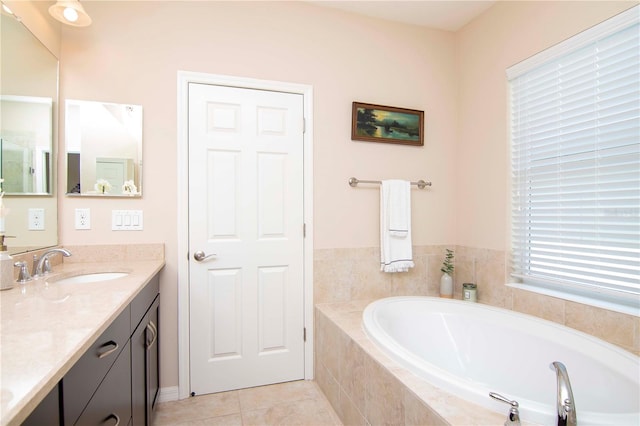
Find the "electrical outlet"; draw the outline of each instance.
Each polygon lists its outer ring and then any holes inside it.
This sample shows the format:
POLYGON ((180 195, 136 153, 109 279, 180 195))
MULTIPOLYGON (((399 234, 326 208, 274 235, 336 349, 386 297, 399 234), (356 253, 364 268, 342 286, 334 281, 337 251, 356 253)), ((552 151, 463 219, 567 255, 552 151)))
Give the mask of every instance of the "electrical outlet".
POLYGON ((80 230, 86 230, 91 229, 90 220, 90 208, 75 208, 75 229, 80 230))
POLYGON ((45 230, 44 213, 44 208, 28 208, 28 230, 45 230))

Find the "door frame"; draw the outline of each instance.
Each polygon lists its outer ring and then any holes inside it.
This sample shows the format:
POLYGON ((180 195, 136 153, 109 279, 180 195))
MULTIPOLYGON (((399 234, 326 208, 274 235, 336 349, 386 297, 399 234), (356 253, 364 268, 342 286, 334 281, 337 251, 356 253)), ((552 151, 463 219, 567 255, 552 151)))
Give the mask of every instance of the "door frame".
POLYGON ((188 231, 188 159, 188 87, 190 83, 195 83, 300 94, 303 96, 303 112, 304 120, 303 147, 304 165, 303 204, 306 233, 304 240, 304 258, 303 262, 304 274, 304 326, 306 330, 306 340, 304 344, 304 379, 309 380, 313 379, 314 364, 313 283, 313 87, 308 85, 224 75, 211 74, 178 70, 177 76, 177 151, 178 191, 177 225, 178 237, 178 399, 190 397, 189 317, 190 313, 189 298, 189 263, 188 254, 189 248, 188 231))

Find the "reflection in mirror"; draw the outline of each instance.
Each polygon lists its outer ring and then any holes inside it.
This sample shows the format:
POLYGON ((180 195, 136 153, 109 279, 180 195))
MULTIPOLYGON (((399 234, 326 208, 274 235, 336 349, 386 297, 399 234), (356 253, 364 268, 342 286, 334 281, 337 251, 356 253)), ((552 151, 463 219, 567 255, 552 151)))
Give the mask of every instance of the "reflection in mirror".
POLYGON ((142 137, 142 107, 138 105, 129 105, 88 101, 67 100, 65 111, 65 142, 67 161, 67 195, 118 196, 141 197, 142 137))
POLYGON ((0 155, 2 176, 5 177, 4 188, 5 193, 9 195, 44 194, 51 194, 51 187, 52 127, 52 99, 39 97, 5 95, 0 97, 0 112, 2 127, 1 150, 0 155))
POLYGON ((58 109, 58 60, 26 27, 11 16, 2 13, 0 27, 0 143, 0 176, 4 181, 1 186, 6 193, 2 198, 3 207, 2 211, 6 235, 16 237, 5 240, 11 255, 58 244, 57 221, 57 199, 53 196, 55 185, 55 155, 58 109), (35 224, 28 221, 30 214, 42 215, 42 220, 35 224))

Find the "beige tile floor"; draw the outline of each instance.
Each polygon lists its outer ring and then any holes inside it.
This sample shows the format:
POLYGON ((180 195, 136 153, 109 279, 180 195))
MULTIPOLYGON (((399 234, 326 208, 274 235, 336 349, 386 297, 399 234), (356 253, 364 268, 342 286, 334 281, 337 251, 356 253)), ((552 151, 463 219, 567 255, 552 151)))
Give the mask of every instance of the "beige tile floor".
POLYGON ((333 426, 342 425, 338 417, 315 382, 311 381, 296 381, 292 382, 193 397, 178 401, 165 402, 158 405, 153 426, 242 426, 257 425, 271 426, 280 425, 319 426, 333 426))

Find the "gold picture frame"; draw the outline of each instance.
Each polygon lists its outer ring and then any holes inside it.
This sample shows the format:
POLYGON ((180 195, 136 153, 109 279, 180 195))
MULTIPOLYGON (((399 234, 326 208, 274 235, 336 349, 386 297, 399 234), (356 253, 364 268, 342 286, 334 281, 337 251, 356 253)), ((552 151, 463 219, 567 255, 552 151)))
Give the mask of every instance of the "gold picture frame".
POLYGON ((357 102, 353 102, 352 109, 352 130, 351 139, 355 141, 365 141, 420 146, 424 146, 424 111, 357 102))

